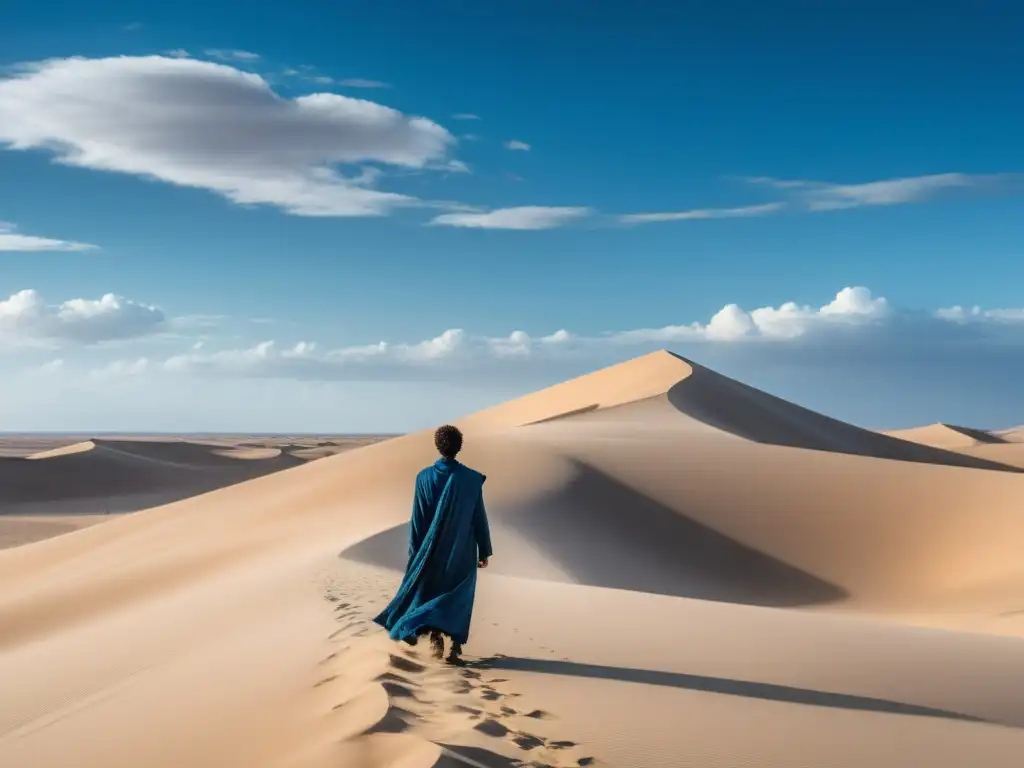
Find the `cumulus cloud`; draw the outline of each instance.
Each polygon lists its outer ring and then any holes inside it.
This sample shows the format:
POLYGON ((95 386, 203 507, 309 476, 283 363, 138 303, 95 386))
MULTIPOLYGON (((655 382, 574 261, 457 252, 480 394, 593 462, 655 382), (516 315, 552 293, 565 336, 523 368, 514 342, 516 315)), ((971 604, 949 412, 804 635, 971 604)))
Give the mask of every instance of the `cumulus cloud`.
POLYGON ((959 193, 1005 192, 1021 188, 1022 174, 998 174, 976 175, 960 173, 943 173, 914 177, 908 177, 850 184, 802 180, 788 180, 765 177, 754 177, 748 181, 778 190, 788 195, 811 211, 828 211, 870 206, 889 206, 922 202, 944 194, 959 193))
POLYGON ((651 342, 666 343, 682 341, 735 341, 755 338, 781 340, 791 340, 828 327, 875 322, 889 316, 891 310, 886 298, 873 297, 871 291, 863 287, 848 287, 840 291, 832 301, 820 307, 815 307, 788 302, 776 307, 768 306, 748 311, 735 304, 727 304, 706 323, 695 322, 687 325, 675 325, 652 329, 640 329, 613 333, 608 337, 615 343, 636 343, 651 342))
POLYGON ((587 216, 591 213, 591 209, 584 207, 562 207, 522 206, 498 209, 487 212, 476 212, 470 211, 444 214, 436 217, 430 222, 434 225, 467 228, 518 230, 543 230, 561 227, 587 216))
POLYGON ((522 141, 513 139, 504 143, 505 148, 512 151, 531 151, 531 145, 522 141))
POLYGON ((72 299, 59 304, 49 304, 33 289, 19 291, 0 303, 0 342, 16 345, 56 346, 63 344, 89 345, 150 335, 160 332, 166 327, 167 319, 158 307, 138 303, 109 293, 98 299, 72 299))
POLYGON ((53 153, 59 162, 84 168, 125 173, 214 192, 238 204, 276 206, 292 214, 307 216, 381 216, 397 206, 418 204, 414 197, 375 189, 343 173, 339 166, 372 163, 408 169, 425 169, 442 165, 455 139, 445 128, 425 118, 410 116, 375 102, 322 92, 290 99, 277 95, 262 77, 222 64, 188 58, 148 57, 56 59, 19 67, 15 74, 0 80, 0 144, 16 150, 38 149, 53 153))
MULTIPOLYGON (((306 340, 286 343, 271 339, 244 346, 222 346, 216 334, 189 338, 187 351, 166 359, 150 356, 105 364, 89 374, 101 378, 177 374, 320 381, 372 380, 467 381, 471 379, 502 380, 556 370, 570 371, 607 364, 661 347, 701 356, 729 355, 729 349, 748 360, 785 360, 812 354, 814 360, 839 360, 851 352, 901 361, 962 356, 965 349, 980 357, 998 352, 1019 359, 1024 347, 1024 309, 988 309, 955 307, 929 312, 902 311, 864 287, 852 286, 840 290, 832 300, 818 306, 788 302, 748 310, 734 303, 727 304, 705 321, 580 335, 563 328, 548 334, 532 334, 520 329, 503 336, 476 335, 457 326, 420 341, 385 341, 337 347, 306 340)), ((54 345, 60 342, 83 344, 154 333, 168 324, 159 310, 109 296, 97 301, 75 300, 58 306, 46 305, 33 291, 25 291, 0 304, 0 338, 54 345)))
POLYGON ((786 204, 779 202, 742 207, 724 208, 694 209, 676 212, 660 212, 620 215, 618 221, 628 224, 636 224, 688 220, 700 220, 755 217, 762 216, 777 212, 784 208, 786 204))
POLYGON ((16 231, 16 227, 10 223, 0 221, 0 252, 66 252, 94 250, 96 246, 85 243, 21 234, 16 231))

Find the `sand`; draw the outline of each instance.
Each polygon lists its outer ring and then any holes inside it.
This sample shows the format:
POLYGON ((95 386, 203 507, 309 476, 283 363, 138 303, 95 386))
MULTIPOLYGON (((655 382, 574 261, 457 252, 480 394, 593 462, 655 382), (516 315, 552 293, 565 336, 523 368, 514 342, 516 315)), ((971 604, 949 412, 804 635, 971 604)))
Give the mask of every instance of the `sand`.
POLYGON ((386 436, 291 437, 285 436, 114 436, 85 440, 78 435, 0 435, 0 549, 29 543, 109 520, 112 516, 158 506, 299 465, 306 462, 385 440, 386 436))
MULTIPOLYGON (((1016 441, 940 442, 869 432, 772 397, 661 351, 464 418, 465 461, 484 472, 497 556, 482 576, 465 669, 434 662, 418 648, 396 647, 370 621, 400 581, 413 474, 433 458, 429 432, 411 434, 238 482, 0 554, 0 766, 309 766, 503 766, 790 767, 1019 766, 1024 748, 1024 535, 1020 463, 976 450, 1009 447, 1016 441)), ((214 460, 248 466, 281 459, 264 445, 220 446, 214 460)), ((100 454, 95 448, 27 462, 44 466, 100 454)))

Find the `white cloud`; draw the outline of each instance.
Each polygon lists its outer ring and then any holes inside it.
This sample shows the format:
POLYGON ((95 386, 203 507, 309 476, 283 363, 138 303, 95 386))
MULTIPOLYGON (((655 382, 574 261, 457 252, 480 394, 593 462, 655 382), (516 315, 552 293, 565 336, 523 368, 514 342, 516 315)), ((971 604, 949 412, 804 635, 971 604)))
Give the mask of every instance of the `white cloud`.
POLYGON ((504 147, 509 150, 514 151, 530 151, 531 147, 528 143, 518 140, 513 139, 505 142, 504 147))
POLYGON ((243 50, 219 49, 208 49, 203 52, 208 56, 227 61, 253 62, 257 61, 261 58, 259 54, 243 50))
POLYGON ((54 346, 64 344, 88 345, 149 335, 160 332, 166 327, 167 319, 158 307, 141 304, 109 293, 96 300, 72 299, 59 304, 48 304, 35 290, 23 290, 0 302, 0 342, 12 345, 33 345, 54 346))
POLYGON ((544 230, 560 227, 587 216, 592 212, 587 207, 561 207, 523 206, 491 210, 487 212, 463 212, 443 214, 434 218, 431 223, 435 225, 470 228, 520 230, 544 230))
POLYGON ((356 88, 379 89, 392 87, 389 83, 376 80, 360 78, 349 78, 339 81, 339 84, 346 87, 356 88))
MULTIPOLYGON (((980 349, 987 339, 1019 356, 1023 341, 1024 310, 986 310, 955 307, 924 314, 899 310, 864 287, 846 287, 830 301, 818 306, 790 302, 747 310, 734 303, 726 304, 706 321, 592 334, 574 334, 563 328, 544 336, 516 330, 504 336, 475 335, 457 326, 418 342, 383 341, 339 347, 323 346, 309 339, 287 344, 272 339, 245 346, 223 346, 226 337, 216 335, 184 336, 183 352, 167 359, 149 354, 145 357, 104 363, 88 372, 91 377, 108 379, 143 375, 180 374, 314 381, 375 380, 463 380, 512 376, 578 364, 601 365, 657 348, 671 348, 711 355, 741 348, 744 357, 756 354, 805 354, 799 350, 835 350, 839 358, 853 348, 885 355, 900 348, 899 358, 952 344, 949 349, 980 349)), ((159 333, 168 324, 160 310, 109 296, 97 301, 75 300, 56 306, 45 304, 33 291, 25 291, 0 304, 0 338, 55 347, 61 343, 92 344, 100 341, 159 333)), ((69 363, 53 361, 51 368, 66 370, 69 363)))
POLYGON ((952 307, 936 310, 935 315, 941 319, 962 324, 984 322, 1007 323, 1024 323, 1024 308, 984 309, 978 306, 967 308, 957 305, 952 307))
POLYGON ((520 330, 514 331, 507 337, 502 338, 486 339, 485 342, 492 354, 498 357, 526 357, 543 348, 555 348, 559 345, 564 345, 571 341, 573 337, 568 331, 562 329, 551 334, 535 339, 525 332, 520 330))
POLYGON ((292 99, 279 97, 262 77, 222 64, 191 59, 152 56, 97 59, 56 59, 19 67, 16 75, 0 80, 0 144, 16 150, 42 149, 53 153, 60 163, 99 170, 119 172, 212 191, 236 203, 273 205, 298 216, 381 216, 397 206, 419 204, 416 198, 369 188, 338 170, 340 164, 374 163, 421 170, 442 164, 455 138, 439 124, 370 101, 321 92, 292 99))
POLYGON ((455 113, 452 117, 457 120, 479 120, 481 119, 478 115, 470 113, 455 113))
POLYGON ((164 55, 174 58, 189 58, 191 55, 189 51, 185 49, 177 48, 179 49, 172 49, 165 52, 164 51, 164 55))
POLYGON ((890 315, 890 306, 884 297, 874 298, 869 290, 863 287, 848 287, 840 291, 832 301, 820 308, 788 302, 776 307, 766 306, 749 312, 734 304, 727 305, 717 312, 707 324, 696 322, 686 325, 670 326, 654 329, 640 329, 610 334, 610 340, 617 343, 696 341, 735 341, 754 338, 782 340, 796 339, 816 330, 841 324, 861 324, 878 321, 890 315))
POLYGON ((677 212, 662 212, 620 215, 618 221, 629 224, 636 224, 686 220, 700 220, 755 217, 762 216, 777 212, 784 208, 786 204, 778 202, 744 207, 724 208, 696 209, 677 212))
POLYGON ((0 222, 0 252, 42 252, 46 251, 66 252, 94 250, 96 246, 84 243, 20 234, 16 230, 15 225, 5 222, 0 222))
POLYGON ((960 173, 943 173, 923 176, 899 178, 852 184, 801 180, 783 180, 766 177, 756 177, 748 180, 754 183, 771 187, 794 196, 810 211, 827 211, 869 206, 889 206, 921 202, 949 192, 962 191, 982 192, 987 191, 1008 191, 1016 187, 1021 178, 1021 174, 999 174, 975 175, 960 173))

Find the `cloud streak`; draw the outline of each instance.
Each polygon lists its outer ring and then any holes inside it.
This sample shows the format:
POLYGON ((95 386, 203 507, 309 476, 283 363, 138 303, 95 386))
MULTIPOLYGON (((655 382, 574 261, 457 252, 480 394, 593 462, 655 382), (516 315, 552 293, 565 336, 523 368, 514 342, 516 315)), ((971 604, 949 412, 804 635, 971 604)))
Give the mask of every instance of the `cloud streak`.
POLYGON ((15 225, 5 222, 0 222, 0 252, 72 252, 94 250, 98 247, 85 243, 21 234, 17 232, 15 225))
POLYGON ((520 140, 512 139, 504 143, 504 147, 508 150, 513 151, 522 151, 527 152, 531 150, 531 145, 520 140))
POLYGON ((945 195, 962 194, 1004 193, 1021 190, 1022 175, 1009 173, 980 175, 958 173, 944 173, 923 176, 897 178, 861 183, 841 183, 801 180, 789 180, 755 176, 748 181, 777 190, 788 196, 793 204, 809 211, 834 211, 869 206, 887 206, 919 203, 945 195))
POLYGON ((339 84, 345 87, 371 89, 385 89, 393 87, 389 83, 377 80, 358 78, 348 78, 339 81, 339 84))
POLYGON ((621 223, 630 224, 637 224, 692 220, 702 220, 757 217, 779 212, 786 206, 783 202, 772 203, 742 207, 697 209, 675 212, 665 212, 645 213, 621 215, 617 218, 621 223))
POLYGON ((255 53, 243 50, 219 49, 207 49, 203 52, 208 56, 226 61, 253 62, 260 60, 261 56, 255 53))
POLYGON ((488 212, 460 212, 444 214, 436 217, 431 221, 431 225, 466 228, 512 230, 546 230, 565 226, 591 214, 591 209, 584 207, 565 207, 521 206, 493 210, 488 212))
POLYGON ((1024 174, 1009 173, 980 175, 957 173, 944 173, 923 176, 898 178, 859 183, 837 183, 821 181, 780 179, 771 177, 748 177, 744 179, 748 183, 773 190, 784 196, 784 200, 738 207, 693 209, 684 211, 626 214, 616 217, 620 223, 631 224, 758 217, 785 212, 824 212, 860 208, 914 204, 946 196, 970 194, 1007 194, 1024 191, 1024 174))

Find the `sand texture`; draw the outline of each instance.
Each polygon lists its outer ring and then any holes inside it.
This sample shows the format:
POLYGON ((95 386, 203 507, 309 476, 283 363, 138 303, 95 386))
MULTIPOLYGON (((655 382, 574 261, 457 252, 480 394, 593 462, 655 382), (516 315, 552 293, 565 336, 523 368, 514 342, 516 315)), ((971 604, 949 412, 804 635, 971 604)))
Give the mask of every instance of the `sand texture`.
POLYGON ((280 469, 163 499, 152 507, 0 554, 0 766, 46 768, 285 766, 394 768, 606 765, 645 768, 867 768, 1020 766, 1024 752, 1024 464, 1015 435, 941 425, 887 435, 857 428, 760 392, 667 352, 659 351, 466 417, 466 462, 489 475, 485 490, 497 554, 481 578, 465 668, 436 663, 422 649, 393 645, 371 621, 401 580, 414 472, 434 459, 430 431, 401 436, 307 463, 277 445, 235 443, 197 449, 189 444, 130 449, 104 442, 10 465, 0 486, 5 504, 58 504, 183 486, 184 478, 268 466, 280 469), (49 472, 47 485, 30 484, 26 472, 49 472))

